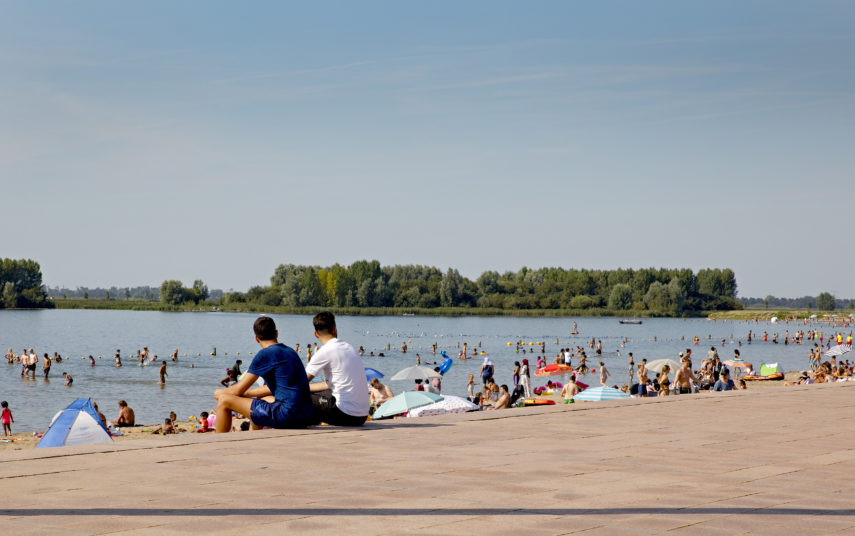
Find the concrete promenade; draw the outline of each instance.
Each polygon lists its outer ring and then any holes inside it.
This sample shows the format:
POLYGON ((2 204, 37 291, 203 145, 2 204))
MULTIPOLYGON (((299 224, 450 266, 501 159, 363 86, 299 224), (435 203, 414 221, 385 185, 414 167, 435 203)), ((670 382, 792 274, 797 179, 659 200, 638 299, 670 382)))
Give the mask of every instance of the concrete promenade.
POLYGON ((371 423, 358 430, 323 427, 309 430, 155 437, 113 445, 4 452, 0 467, 0 534, 322 534, 627 534, 855 534, 855 383, 848 383, 537 408, 371 423))

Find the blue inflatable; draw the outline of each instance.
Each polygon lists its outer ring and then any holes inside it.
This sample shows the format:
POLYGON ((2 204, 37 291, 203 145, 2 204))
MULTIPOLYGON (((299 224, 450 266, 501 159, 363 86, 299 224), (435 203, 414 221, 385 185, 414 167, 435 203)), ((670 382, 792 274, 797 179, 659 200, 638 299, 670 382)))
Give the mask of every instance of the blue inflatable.
POLYGON ((441 374, 445 374, 452 366, 454 361, 450 358, 446 358, 439 366, 440 372, 441 374))

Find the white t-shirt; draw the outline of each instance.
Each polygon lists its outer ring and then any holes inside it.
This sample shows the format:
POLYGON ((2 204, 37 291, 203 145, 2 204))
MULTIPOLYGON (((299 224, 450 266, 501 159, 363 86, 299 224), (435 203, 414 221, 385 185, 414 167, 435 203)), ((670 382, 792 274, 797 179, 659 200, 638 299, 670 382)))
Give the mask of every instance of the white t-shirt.
POLYGON ((336 406, 343 412, 349 415, 358 417, 368 415, 369 411, 369 399, 368 386, 364 366, 362 360, 351 345, 334 337, 323 345, 312 357, 311 361, 306 367, 306 373, 316 377, 322 374, 336 400, 336 406))

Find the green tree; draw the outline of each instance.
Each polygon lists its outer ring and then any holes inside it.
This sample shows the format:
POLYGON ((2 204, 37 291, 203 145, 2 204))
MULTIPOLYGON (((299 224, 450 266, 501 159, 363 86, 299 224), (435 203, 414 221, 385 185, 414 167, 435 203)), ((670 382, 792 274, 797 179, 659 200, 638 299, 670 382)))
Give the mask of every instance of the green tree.
POLYGON ((682 311, 685 296, 682 283, 675 277, 666 286, 657 281, 652 284, 644 297, 643 302, 648 309, 668 314, 676 314, 682 311))
POLYGON ((160 298, 162 303, 169 305, 180 305, 186 300, 186 290, 184 287, 182 282, 177 280, 166 280, 161 284, 160 291, 160 298))
POLYGON ((618 283, 613 287, 608 300, 608 308, 615 310, 627 310, 631 308, 633 303, 633 294, 632 289, 628 284, 622 283, 618 283))
POLYGON ((440 289, 440 302, 443 307, 451 307, 457 305, 459 301, 462 283, 462 278, 457 270, 449 268, 448 270, 441 280, 440 289))
POLYGON ((15 290, 15 285, 11 282, 6 282, 3 287, 3 292, 2 296, 3 302, 4 307, 8 309, 17 308, 17 298, 18 294, 15 290))
POLYGON ((196 295, 196 302, 207 300, 209 296, 209 290, 207 286, 202 280, 196 279, 193 284, 193 289, 196 295))
POLYGON ((828 311, 834 310, 835 306, 835 297, 828 292, 824 292, 817 296, 816 300, 817 310, 828 311))

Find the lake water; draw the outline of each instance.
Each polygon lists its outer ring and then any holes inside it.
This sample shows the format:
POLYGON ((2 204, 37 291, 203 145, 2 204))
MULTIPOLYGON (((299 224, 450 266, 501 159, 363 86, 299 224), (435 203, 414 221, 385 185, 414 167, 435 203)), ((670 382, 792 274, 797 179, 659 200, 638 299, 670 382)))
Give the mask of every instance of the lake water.
MULTIPOLYGON (((67 360, 52 367, 50 381, 43 380, 39 363, 36 380, 21 379, 19 366, 0 365, 0 400, 8 400, 16 420, 13 431, 45 430, 53 415, 78 397, 91 397, 110 420, 118 413, 117 401, 124 398, 135 411, 138 423, 159 423, 174 410, 182 420, 216 406, 212 393, 235 359, 242 359, 245 371, 258 347, 253 338, 252 324, 257 315, 236 313, 182 313, 66 310, 0 311, 0 316, 0 353, 12 347, 16 354, 31 347, 39 354, 58 352, 67 360), (167 384, 159 386, 157 365, 142 367, 128 356, 145 346, 163 359, 178 347, 179 361, 168 365, 167 384), (61 373, 65 370, 74 377, 74 386, 65 388, 61 373), (122 349, 124 367, 114 367, 115 349, 122 349), (96 356, 95 368, 81 357, 96 356), (217 357, 208 355, 217 347, 217 357)), ((809 345, 764 344, 756 338, 751 346, 744 340, 749 330, 772 333, 808 329, 801 324, 729 321, 714 322, 703 319, 645 319, 643 325, 620 325, 617 318, 534 318, 488 317, 445 318, 441 317, 338 317, 339 337, 355 346, 366 348, 365 366, 376 368, 388 376, 415 363, 418 352, 424 365, 443 361, 429 349, 434 342, 455 358, 459 344, 480 345, 495 363, 497 382, 512 385, 513 363, 527 356, 533 365, 536 355, 518 353, 506 343, 519 340, 529 342, 545 341, 550 362, 560 348, 582 345, 590 356, 587 343, 593 337, 603 340, 604 358, 616 384, 627 382, 627 352, 639 359, 673 358, 690 346, 697 355, 696 367, 711 345, 715 345, 723 359, 729 359, 741 340, 742 358, 758 366, 762 362, 779 362, 788 370, 807 368, 809 345), (573 321, 578 322, 579 336, 569 336, 573 321), (409 341, 407 354, 400 353, 401 343, 409 341), (386 357, 368 357, 370 352, 384 352, 386 357), (691 344, 695 335, 702 339, 698 347, 691 344), (619 344, 625 337, 628 341, 622 349, 619 344)), ((306 344, 315 341, 310 316, 274 315, 282 342, 292 347, 299 342, 303 359, 306 344)), ((443 393, 465 396, 468 373, 478 374, 483 357, 456 361, 443 380, 443 393)), ((387 382, 396 393, 413 387, 412 382, 387 382)), ((546 382, 533 376, 533 387, 546 382)))

